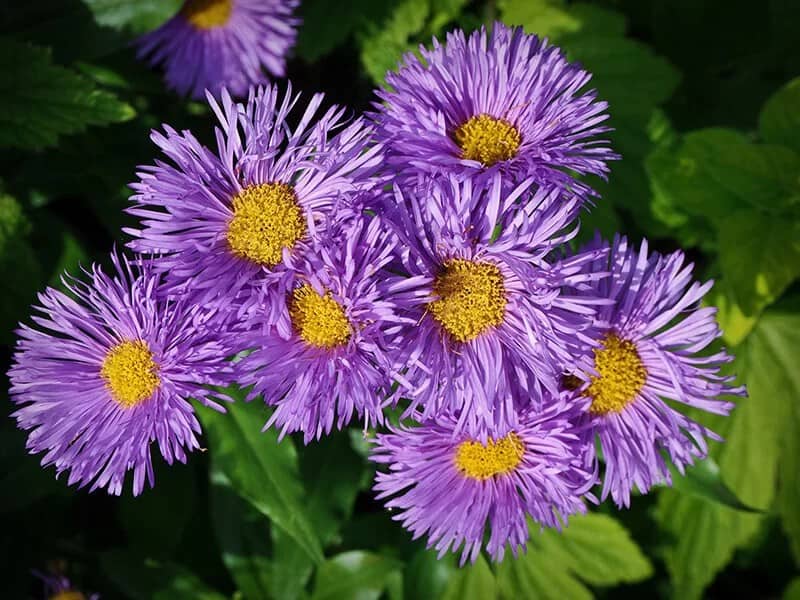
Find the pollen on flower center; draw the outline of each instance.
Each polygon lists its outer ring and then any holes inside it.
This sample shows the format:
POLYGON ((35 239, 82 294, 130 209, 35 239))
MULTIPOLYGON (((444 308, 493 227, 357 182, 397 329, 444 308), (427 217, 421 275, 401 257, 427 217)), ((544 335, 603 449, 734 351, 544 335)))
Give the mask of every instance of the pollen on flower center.
POLYGON ((298 203, 296 194, 291 186, 283 183, 266 183, 248 187, 237 194, 232 200, 233 216, 227 227, 227 241, 233 253, 238 256, 268 267, 273 267, 281 261, 284 248, 291 249, 306 233, 307 229, 302 210, 298 203))
POLYGON ((329 349, 344 346, 349 340, 351 333, 351 327, 343 308, 332 296, 329 291, 322 295, 316 292, 312 286, 305 284, 294 290, 289 307, 290 318, 295 330, 304 341, 312 346, 329 349))
POLYGON ((211 29, 225 25, 229 21, 232 10, 232 6, 233 0, 186 0, 181 10, 181 14, 194 26, 200 29, 211 29))
POLYGON ((521 143, 521 135, 515 126, 503 119, 498 119, 486 114, 482 114, 472 117, 464 123, 457 127, 453 134, 454 140, 462 150, 462 158, 481 162, 484 166, 491 166, 501 161, 509 160, 515 156, 521 143))
POLYGON ((634 400, 646 382, 647 372, 635 346, 631 341, 623 340, 613 333, 609 333, 603 338, 602 347, 594 350, 595 360, 595 369, 600 376, 593 376, 585 393, 593 399, 589 411, 594 414, 607 414, 611 412, 619 412, 634 400))
POLYGON ((113 399, 124 408, 131 408, 150 398, 160 384, 158 373, 159 368, 155 361, 147 343, 141 340, 134 341, 124 341, 111 348, 106 355, 101 368, 101 376, 105 381, 113 399))
POLYGON ((48 600, 86 600, 86 596, 82 593, 78 591, 61 591, 52 596, 50 596, 48 600))
POLYGON ((452 259, 445 263, 443 272, 434 281, 433 292, 439 298, 429 303, 428 308, 433 317, 456 341, 463 342, 471 341, 486 330, 503 322, 506 304, 505 288, 502 273, 496 265, 486 262, 478 262, 462 259, 452 259))
POLYGON ((519 465, 523 458, 525 449, 523 441, 513 432, 498 440, 489 439, 486 445, 476 441, 468 440, 461 443, 457 449, 455 459, 456 466, 465 476, 478 480, 484 480, 493 476, 511 472, 519 465))

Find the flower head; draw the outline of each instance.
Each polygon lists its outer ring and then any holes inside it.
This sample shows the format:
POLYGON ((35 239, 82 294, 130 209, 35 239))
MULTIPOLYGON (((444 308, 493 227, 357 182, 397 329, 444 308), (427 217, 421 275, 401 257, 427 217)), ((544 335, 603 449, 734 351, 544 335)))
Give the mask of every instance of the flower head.
POLYGON ((528 517, 543 526, 560 527, 560 519, 585 510, 582 499, 597 479, 590 467, 590 447, 573 425, 577 412, 554 401, 545 410, 521 412, 515 426, 491 432, 483 439, 457 431, 457 418, 449 414, 442 414, 415 427, 390 428, 390 433, 378 434, 371 460, 387 466, 386 472, 377 472, 375 488, 379 499, 389 498, 387 508, 398 511, 393 518, 400 521, 416 538, 427 534, 428 546, 437 549, 440 557, 450 550, 456 552, 462 547, 461 562, 475 561, 484 543, 487 525, 489 530, 486 548, 495 560, 502 560, 507 544, 515 555, 520 547, 524 548, 529 537, 528 517))
POLYGON ((607 161, 616 158, 605 141, 595 138, 609 129, 601 124, 607 119, 605 102, 597 101, 594 91, 583 91, 592 75, 567 61, 559 49, 522 30, 495 23, 490 34, 484 27, 468 36, 461 31, 449 33, 444 47, 434 38, 432 51, 420 47, 421 59, 412 53, 407 54, 398 72, 387 74, 388 89, 376 92, 381 101, 373 115, 378 127, 378 138, 386 143, 388 160, 400 178, 406 180, 431 175, 452 174, 460 177, 490 177, 495 171, 502 171, 512 186, 531 176, 539 183, 557 182, 573 188, 577 185, 565 171, 605 176, 607 161))
POLYGON ((570 345, 581 342, 581 329, 589 326, 593 300, 587 295, 571 296, 562 289, 583 282, 582 264, 595 258, 602 249, 562 260, 551 260, 554 250, 575 233, 564 229, 579 200, 555 188, 531 187, 530 180, 505 193, 500 176, 495 176, 490 186, 451 179, 423 194, 395 190, 395 207, 387 209, 405 251, 401 267, 406 276, 394 285, 402 315, 412 324, 401 327, 403 338, 408 340, 410 367, 405 376, 412 386, 410 411, 420 406, 426 419, 443 411, 459 414, 459 426, 499 426, 512 422, 515 411, 540 402, 545 395, 557 395, 561 371, 574 360, 570 345))
POLYGON ((379 146, 367 147, 372 132, 360 118, 344 126, 345 109, 334 106, 317 117, 323 95, 314 95, 292 129, 286 122, 300 97, 292 95, 291 85, 282 97, 275 86, 252 91, 247 104, 237 104, 225 93, 220 104, 210 102, 222 125, 217 131, 217 154, 200 145, 190 133, 166 128, 166 135, 154 132, 153 139, 174 164, 159 162, 141 168, 129 212, 141 219, 141 228, 125 230, 136 238, 129 245, 138 252, 162 254, 157 263, 175 289, 192 292, 199 301, 206 302, 222 295, 229 299, 255 279, 267 284, 278 284, 281 293, 290 287, 291 271, 286 266, 302 254, 309 240, 327 223, 356 212, 360 196, 380 184, 373 175, 381 160, 379 146))
MULTIPOLYGON (((730 386, 732 378, 719 374, 720 367, 732 359, 724 350, 710 351, 706 349, 721 335, 714 317, 716 308, 696 306, 713 284, 692 282, 692 264, 684 265, 684 254, 676 252, 665 256, 648 252, 646 240, 638 250, 630 246, 624 237, 616 237, 608 255, 586 265, 587 271, 610 271, 610 276, 597 280, 588 293, 613 301, 599 307, 591 333, 598 342, 590 353, 591 369, 571 373, 569 388, 572 392, 589 400, 585 418, 600 441, 606 466, 602 497, 611 496, 618 505, 629 505, 631 488, 635 486, 644 494, 654 485, 671 479, 664 452, 680 471, 708 453, 706 438, 720 440, 718 436, 675 409, 675 403, 718 414, 728 414, 734 404, 718 398, 723 395, 744 395, 744 388, 730 386)), ((596 240, 591 247, 605 245, 596 240)))
POLYGON ((382 409, 391 393, 393 375, 398 369, 397 338, 390 332, 401 324, 388 289, 395 278, 383 270, 393 259, 397 241, 377 217, 339 224, 314 240, 312 249, 296 267, 296 280, 293 288, 282 299, 282 309, 269 313, 262 308, 267 303, 256 293, 250 299, 254 302, 235 337, 243 349, 255 349, 237 364, 238 380, 242 385, 252 386, 252 395, 261 394, 275 410, 267 425, 275 425, 284 434, 302 430, 306 442, 330 433, 332 427, 342 428, 356 415, 368 425, 383 422, 382 409))
POLYGON ((266 83, 265 70, 275 77, 284 77, 286 68, 286 57, 295 42, 299 20, 292 15, 300 0, 186 0, 177 15, 158 29, 145 35, 137 41, 139 58, 148 58, 151 65, 164 65, 168 86, 181 94, 202 99, 207 90, 218 97, 224 88, 236 96, 246 96, 249 86, 266 83))
POLYGON ((121 494, 127 471, 133 470, 133 494, 139 495, 146 479, 153 486, 150 446, 155 440, 166 462, 186 461, 186 452, 198 447, 199 424, 189 401, 190 397, 221 410, 207 386, 224 385, 230 370, 226 362, 227 351, 217 332, 220 326, 216 315, 187 303, 161 300, 159 290, 161 277, 145 262, 139 267, 113 253, 114 274, 110 276, 96 266, 92 269, 90 284, 72 279, 63 281, 69 294, 50 288, 40 295, 34 326, 21 325, 13 364, 9 372, 12 401, 20 408, 13 414, 20 428, 30 431, 27 446, 31 453, 46 452, 41 464, 56 466, 57 475, 69 471, 68 483, 107 489, 110 494, 121 494))

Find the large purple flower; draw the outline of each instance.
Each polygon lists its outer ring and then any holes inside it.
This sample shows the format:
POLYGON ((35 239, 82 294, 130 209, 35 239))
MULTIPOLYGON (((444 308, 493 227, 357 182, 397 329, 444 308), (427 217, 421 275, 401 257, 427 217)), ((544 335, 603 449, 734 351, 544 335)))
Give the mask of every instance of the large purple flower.
POLYGON ((291 129, 287 121, 300 96, 293 96, 289 85, 283 96, 275 86, 252 91, 247 104, 236 104, 224 93, 221 104, 210 102, 223 127, 217 130, 218 154, 203 147, 188 131, 180 134, 167 126, 165 135, 153 132, 153 139, 174 164, 157 161, 155 166, 142 166, 129 213, 141 218, 141 228, 125 230, 136 238, 129 245, 138 252, 163 254, 157 263, 174 287, 192 292, 202 303, 222 295, 229 299, 255 278, 266 284, 283 282, 282 292, 290 286, 291 272, 286 267, 303 249, 323 224, 354 212, 361 194, 381 185, 373 175, 382 160, 379 146, 367 147, 372 132, 360 117, 345 127, 343 108, 333 106, 320 116, 316 116, 324 95, 314 94, 304 111, 295 115, 297 125, 291 129))
POLYGON ((576 410, 555 402, 542 411, 535 410, 519 413, 515 426, 491 432, 483 439, 458 432, 457 419, 447 413, 414 427, 392 428, 388 434, 378 434, 371 460, 387 466, 386 472, 377 472, 375 488, 379 499, 390 498, 385 504, 416 538, 427 534, 428 546, 437 549, 440 557, 450 550, 457 552, 462 545, 461 562, 475 561, 483 546, 488 524, 490 531, 486 548, 495 560, 502 560, 507 544, 515 556, 520 547, 524 548, 529 537, 527 516, 543 526, 557 527, 572 514, 586 511, 582 499, 597 480, 591 468, 591 447, 575 428, 576 410))
POLYGON ((90 284, 71 279, 64 282, 69 294, 50 288, 39 296, 35 326, 22 325, 10 373, 12 401, 20 407, 14 414, 20 428, 30 431, 27 446, 31 453, 46 452, 42 465, 54 464, 58 475, 68 470, 68 483, 105 489, 112 494, 121 494, 127 471, 133 470, 133 495, 141 493, 146 478, 152 487, 154 481, 150 447, 155 440, 166 462, 186 461, 186 452, 198 447, 200 427, 188 398, 193 398, 221 410, 208 386, 225 385, 231 370, 226 362, 227 350, 219 340, 217 316, 186 303, 160 300, 160 278, 146 262, 140 268, 113 254, 114 273, 111 277, 96 266, 92 269, 90 284))
POLYGON ((396 278, 383 269, 395 259, 396 240, 376 216, 366 220, 362 218, 331 229, 314 241, 313 248, 296 267, 296 282, 277 314, 271 315, 262 307, 268 302, 255 293, 247 316, 235 336, 242 349, 255 349, 237 364, 238 383, 252 387, 251 395, 261 394, 275 410, 267 425, 276 425, 284 434, 302 430, 306 442, 329 433, 334 424, 341 429, 356 414, 368 425, 383 422, 382 408, 387 402, 399 367, 398 350, 399 338, 389 332, 402 324, 388 290, 396 278))
MULTIPOLYGON (((598 310, 592 332, 599 343, 592 352, 590 370, 573 372, 565 381, 573 393, 591 400, 585 417, 600 440, 606 467, 602 497, 611 496, 619 506, 629 506, 632 486, 645 494, 653 485, 670 480, 665 453, 682 474, 684 467, 708 453, 706 438, 719 440, 719 436, 680 413, 672 402, 719 414, 728 414, 734 404, 718 398, 722 395, 744 395, 744 388, 730 386, 732 378, 719 375, 720 366, 732 359, 726 352, 705 350, 720 336, 713 307, 698 308, 697 304, 713 284, 692 282, 692 264, 684 265, 684 254, 677 252, 664 256, 649 252, 645 240, 638 251, 630 246, 624 237, 616 237, 608 255, 586 265, 587 272, 610 270, 611 275, 597 280, 589 294, 613 301, 598 310)), ((597 240, 590 247, 608 247, 597 240)))
POLYGON ((186 0, 179 13, 158 29, 143 36, 138 42, 138 54, 141 59, 147 57, 152 65, 165 67, 167 84, 181 94, 203 99, 206 90, 218 97, 224 88, 237 97, 246 95, 250 86, 266 83, 265 69, 273 76, 284 77, 286 68, 286 55, 295 43, 299 20, 292 16, 300 0, 186 0))
POLYGON ((604 252, 601 248, 560 261, 549 260, 555 250, 575 233, 563 230, 579 199, 566 195, 558 188, 531 188, 530 180, 505 194, 500 176, 495 176, 490 187, 450 179, 424 193, 395 191, 394 207, 386 201, 387 210, 405 249, 401 267, 407 276, 392 287, 403 315, 414 324, 402 327, 402 336, 409 341, 410 367, 406 376, 412 386, 410 411, 420 406, 426 419, 443 411, 460 414, 459 427, 467 425, 472 431, 482 423, 497 426, 512 422, 515 411, 540 402, 545 395, 557 395, 561 372, 580 353, 571 347, 587 343, 580 331, 589 326, 594 300, 584 293, 580 297, 563 292, 564 286, 580 286, 596 274, 584 275, 581 266, 604 252))
POLYGON ((377 123, 379 139, 386 143, 389 163, 403 180, 442 174, 454 174, 460 178, 489 176, 500 169, 512 185, 532 176, 540 183, 555 182, 572 187, 576 185, 567 170, 604 176, 608 169, 605 162, 618 157, 610 151, 607 141, 595 138, 609 129, 601 124, 607 119, 605 102, 597 101, 594 91, 583 91, 591 76, 578 66, 567 62, 559 49, 522 30, 496 23, 489 34, 484 27, 467 37, 461 30, 448 34, 445 47, 434 39, 432 51, 420 48, 421 58, 412 53, 407 54, 398 72, 387 74, 388 89, 375 92, 381 100, 373 117, 377 123))

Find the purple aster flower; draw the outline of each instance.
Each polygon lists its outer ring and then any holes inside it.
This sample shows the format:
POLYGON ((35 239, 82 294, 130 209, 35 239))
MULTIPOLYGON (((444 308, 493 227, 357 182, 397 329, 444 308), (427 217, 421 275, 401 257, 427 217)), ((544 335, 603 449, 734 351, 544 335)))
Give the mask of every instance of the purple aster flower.
POLYGON ((387 290, 396 278, 383 270, 395 257, 396 238, 375 217, 338 225, 314 241, 313 249, 297 267, 295 287, 283 299, 282 309, 273 318, 262 308, 267 302, 254 293, 249 313, 236 335, 242 349, 256 349, 237 364, 237 381, 244 386, 252 386, 251 396, 261 395, 275 410, 266 426, 277 425, 282 434, 303 431, 306 443, 329 433, 335 422, 337 429, 345 426, 355 414, 364 419, 365 426, 383 422, 382 408, 391 394, 392 376, 398 369, 398 338, 390 332, 404 321, 396 316, 392 299, 387 290))
MULTIPOLYGON (((719 441, 719 436, 680 413, 669 401, 717 414, 727 415, 734 404, 717 398, 722 395, 745 395, 744 388, 729 385, 733 378, 719 375, 720 366, 733 359, 723 350, 705 351, 721 334, 715 320, 716 308, 696 306, 714 282, 702 284, 692 281, 692 264, 685 264, 682 251, 666 255, 650 253, 645 240, 638 251, 618 235, 608 255, 586 265, 587 271, 611 271, 611 275, 597 280, 589 294, 614 301, 599 308, 592 331, 599 342, 592 352, 590 370, 573 372, 565 383, 577 394, 590 400, 586 418, 600 442, 606 466, 602 498, 610 495, 619 506, 629 506, 632 486, 644 494, 655 484, 671 481, 664 452, 682 474, 685 466, 709 453, 705 437, 719 441)), ((608 246, 597 240, 590 247, 608 246)))
POLYGON ((33 327, 22 324, 10 373, 12 401, 20 408, 13 414, 20 428, 30 431, 26 445, 31 453, 45 452, 42 466, 55 465, 58 475, 68 470, 68 483, 107 489, 110 494, 121 495, 127 471, 133 470, 133 495, 141 493, 146 478, 151 486, 154 482, 149 445, 155 441, 166 462, 186 461, 186 452, 199 447, 196 435, 201 431, 189 398, 221 410, 207 386, 224 385, 228 371, 225 348, 218 339, 215 315, 188 303, 160 301, 160 278, 146 262, 139 267, 112 253, 114 274, 110 276, 94 265, 90 284, 74 279, 63 280, 69 294, 50 288, 40 295, 33 327))
POLYGON ((563 291, 564 286, 579 286, 597 274, 583 274, 583 264, 603 254, 603 248, 557 261, 549 260, 555 249, 575 234, 563 227, 579 201, 575 196, 567 196, 558 188, 532 188, 529 180, 505 194, 499 174, 488 187, 452 178, 423 195, 405 194, 395 187, 396 207, 386 207, 404 248, 402 267, 407 277, 392 285, 402 315, 412 323, 399 329, 410 346, 408 380, 413 386, 409 411, 420 407, 426 419, 442 411, 460 414, 459 428, 466 425, 473 430, 482 423, 492 427, 512 422, 515 411, 558 393, 561 374, 579 353, 570 348, 575 344, 591 342, 582 338, 581 329, 590 326, 594 300, 587 294, 571 296, 563 291))
POLYGON ((483 28, 467 37, 462 30, 448 34, 445 47, 434 38, 432 51, 420 46, 420 58, 411 52, 407 54, 397 73, 390 72, 386 79, 389 89, 376 91, 381 101, 373 117, 378 125, 378 137, 386 143, 389 163, 403 180, 439 174, 454 174, 460 178, 489 176, 496 171, 502 171, 512 185, 530 177, 541 183, 556 182, 574 189, 577 185, 566 171, 603 176, 608 172, 606 161, 618 158, 608 147, 608 142, 594 137, 609 130, 603 123, 608 118, 606 102, 597 101, 595 91, 583 91, 591 76, 577 65, 568 63, 559 49, 522 30, 495 23, 490 34, 483 28))
POLYGON ((100 595, 93 593, 88 595, 76 589, 68 578, 62 575, 48 575, 33 570, 33 574, 44 582, 44 593, 43 598, 46 600, 100 600, 100 595))
POLYGON ((164 65, 167 85, 181 94, 203 99, 206 90, 218 97, 224 88, 236 96, 245 96, 251 85, 267 83, 264 69, 276 77, 284 77, 286 69, 286 55, 295 43, 299 19, 292 16, 300 0, 186 0, 178 14, 158 29, 147 34, 138 40, 138 58, 147 58, 153 66, 164 65))
POLYGON ((156 266, 168 274, 170 285, 193 292, 201 303, 223 295, 229 299, 255 278, 268 284, 282 282, 281 292, 289 288, 292 270, 285 268, 299 255, 324 224, 352 213, 358 206, 360 195, 382 185, 373 175, 382 160, 379 146, 367 147, 372 131, 360 117, 345 127, 345 109, 335 106, 316 116, 324 95, 316 93, 302 113, 291 115, 297 124, 293 129, 286 123, 300 96, 293 96, 290 85, 282 97, 275 86, 252 91, 247 104, 236 104, 224 93, 221 104, 210 102, 223 127, 217 130, 217 155, 201 145, 190 133, 166 128, 166 135, 154 132, 152 138, 172 162, 141 167, 128 211, 141 219, 141 229, 125 230, 136 238, 128 245, 138 252, 163 254, 156 266))
POLYGON ((429 547, 435 547, 440 557, 450 550, 457 552, 462 545, 461 562, 475 561, 484 543, 487 524, 490 530, 486 548, 495 560, 502 560, 507 544, 516 557, 519 547, 524 548, 529 537, 527 516, 543 526, 560 528, 560 519, 585 510, 582 498, 596 482, 596 474, 591 469, 591 447, 574 427, 577 412, 555 401, 542 411, 522 411, 513 426, 491 434, 484 440, 458 432, 457 418, 445 413, 418 426, 394 428, 387 434, 378 434, 371 460, 387 465, 387 472, 377 472, 375 488, 379 499, 392 498, 386 503, 387 509, 400 511, 394 515, 416 538, 427 534, 429 547))

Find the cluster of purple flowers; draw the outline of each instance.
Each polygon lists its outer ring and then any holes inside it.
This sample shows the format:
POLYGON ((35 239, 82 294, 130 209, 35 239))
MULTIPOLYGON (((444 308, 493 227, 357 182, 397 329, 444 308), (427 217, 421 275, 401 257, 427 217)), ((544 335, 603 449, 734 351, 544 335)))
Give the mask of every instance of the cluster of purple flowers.
POLYGON ((707 453, 706 439, 720 439, 679 411, 682 405, 727 415, 733 405, 718 397, 745 393, 718 372, 731 356, 709 348, 720 335, 712 309, 697 306, 711 284, 696 283, 681 251, 664 256, 620 237, 575 248, 580 215, 599 199, 578 175, 605 176, 615 156, 604 139, 607 105, 585 88, 591 76, 553 47, 519 29, 497 24, 489 31, 450 34, 444 44, 406 56, 369 114, 350 120, 342 107, 323 108, 320 94, 305 103, 288 87, 251 88, 246 101, 237 102, 224 90, 208 99, 218 122, 215 149, 204 146, 190 133, 167 128, 151 137, 167 158, 140 168, 129 211, 140 223, 128 231, 135 260, 114 256, 114 276, 92 269, 90 284, 65 281, 69 295, 52 289, 41 295, 36 327, 23 326, 11 376, 18 425, 30 431, 28 446, 75 483, 119 494, 130 469, 136 495, 152 477, 149 447, 154 440, 168 463, 196 447, 199 427, 188 397, 221 410, 228 398, 218 390, 236 383, 273 409, 267 423, 285 434, 301 431, 307 443, 355 421, 378 428, 372 459, 381 466, 374 488, 405 527, 442 553, 461 550, 462 561, 474 560, 484 546, 495 559, 526 546, 529 522, 555 528, 599 498, 627 507, 633 488, 642 493, 669 480, 669 462, 680 470, 707 453), (403 424, 389 425, 385 411, 397 410, 403 424))

